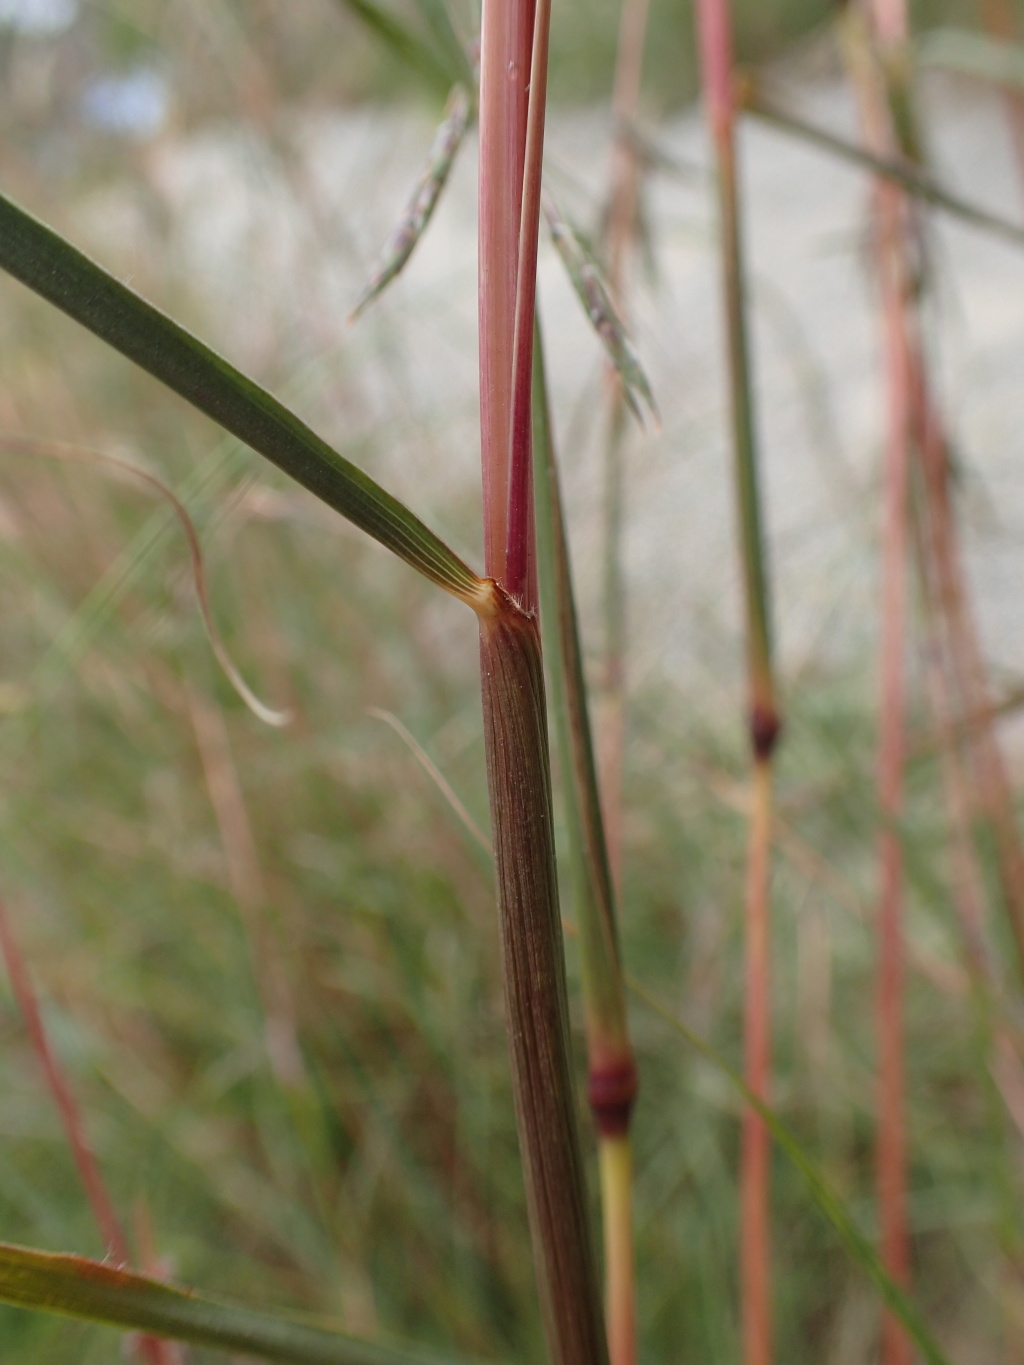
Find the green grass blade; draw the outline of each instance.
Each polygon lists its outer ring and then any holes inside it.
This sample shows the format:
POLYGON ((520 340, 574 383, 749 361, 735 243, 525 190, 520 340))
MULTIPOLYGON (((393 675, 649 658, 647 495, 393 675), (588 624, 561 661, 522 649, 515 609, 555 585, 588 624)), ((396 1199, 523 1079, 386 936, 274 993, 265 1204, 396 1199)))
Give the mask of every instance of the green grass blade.
POLYGON ((461 70, 439 56, 424 38, 399 18, 387 7, 372 0, 338 0, 342 7, 349 10, 384 43, 391 52, 439 92, 446 92, 454 80, 461 79, 461 70))
POLYGON ((628 979, 628 986, 649 1008, 678 1032, 694 1050, 726 1078, 746 1104, 757 1111, 780 1148, 803 1179, 816 1206, 835 1231, 850 1257, 867 1275, 887 1307, 900 1321, 929 1365, 950 1365, 950 1361, 934 1339, 913 1300, 886 1272, 872 1244, 859 1229, 841 1199, 831 1187, 815 1161, 809 1156, 798 1139, 773 1108, 757 1096, 747 1085, 740 1074, 713 1045, 690 1028, 636 980, 628 979))
POLYGON ((411 1349, 377 1345, 285 1317, 279 1317, 211 1299, 91 1260, 71 1255, 46 1253, 0 1243, 0 1300, 10 1304, 91 1321, 126 1330, 149 1332, 163 1337, 298 1365, 445 1365, 453 1360, 411 1349))
POLYGON ((417 0, 417 7, 438 48, 451 69, 453 77, 471 88, 477 84, 465 46, 460 39, 451 19, 449 8, 445 0, 417 0))
POLYGON ((608 1051, 628 1051, 624 985, 619 957, 613 888, 601 811, 569 557, 551 428, 541 340, 538 328, 534 360, 534 424, 535 494, 542 615, 545 639, 545 657, 551 684, 551 703, 564 779, 564 800, 571 853, 576 914, 580 940, 588 1036, 596 1029, 608 1051))
POLYGON ((439 586, 467 601, 475 600, 480 581, 455 553, 404 506, 327 444, 278 400, 19 206, 0 194, 0 267, 65 312, 272 462, 322 500, 439 586))

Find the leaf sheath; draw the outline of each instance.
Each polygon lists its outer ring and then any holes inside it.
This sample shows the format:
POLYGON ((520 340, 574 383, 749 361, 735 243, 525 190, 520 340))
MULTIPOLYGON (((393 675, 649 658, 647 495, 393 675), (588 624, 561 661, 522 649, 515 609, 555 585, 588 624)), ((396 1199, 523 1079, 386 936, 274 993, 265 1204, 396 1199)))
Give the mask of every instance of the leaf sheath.
POLYGON ((517 1121, 540 1294, 551 1352, 556 1365, 607 1365, 596 1265, 587 1213, 574 1093, 569 1061, 568 1013, 554 849, 545 699, 539 635, 534 616, 523 612, 499 586, 493 585, 493 611, 480 613, 482 691, 507 1010, 517 1121))

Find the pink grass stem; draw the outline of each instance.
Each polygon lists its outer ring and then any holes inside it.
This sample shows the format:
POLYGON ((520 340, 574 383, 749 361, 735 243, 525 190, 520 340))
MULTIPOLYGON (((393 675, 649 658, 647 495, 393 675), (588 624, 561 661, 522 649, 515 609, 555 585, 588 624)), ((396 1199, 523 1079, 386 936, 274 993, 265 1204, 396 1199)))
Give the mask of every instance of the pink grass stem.
POLYGON ((50 1045, 30 976, 11 929, 5 907, 0 903, 0 943, 13 992, 24 1020, 31 1044, 40 1064, 48 1087, 58 1109, 74 1160, 100 1232, 110 1254, 119 1265, 128 1265, 130 1259, 127 1244, 86 1135, 84 1125, 71 1088, 50 1045))
POLYGON ((481 433, 486 574, 503 579, 506 570, 513 365, 519 241, 534 20, 534 0, 484 0, 481 37, 479 216, 479 319, 481 433))
MULTIPOLYGON (((889 410, 883 519, 881 682, 878 796, 882 828, 879 838, 879 894, 877 918, 878 974, 877 986, 878 1086, 877 1180, 882 1260, 887 1273, 903 1288, 910 1283, 910 1251, 906 1204, 906 1139, 903 1010, 904 983, 903 860, 899 823, 902 816, 906 749, 905 648, 907 629, 907 514, 912 376, 909 329, 903 276, 902 221, 905 204, 902 190, 882 181, 877 185, 879 240, 889 410)), ((902 1325, 891 1312, 883 1315, 882 1365, 911 1365, 911 1343, 902 1325)))
POLYGON ((519 244, 513 351, 512 413, 509 462, 509 496, 505 585, 510 594, 528 610, 536 610, 537 597, 532 468, 532 388, 534 327, 549 40, 550 0, 536 0, 519 244))

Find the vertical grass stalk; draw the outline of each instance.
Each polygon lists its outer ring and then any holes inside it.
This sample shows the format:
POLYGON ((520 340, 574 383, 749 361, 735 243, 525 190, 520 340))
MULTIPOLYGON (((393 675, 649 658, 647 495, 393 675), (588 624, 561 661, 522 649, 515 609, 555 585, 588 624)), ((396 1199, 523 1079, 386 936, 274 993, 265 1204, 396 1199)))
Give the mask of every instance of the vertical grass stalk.
POLYGON ((618 939, 614 891, 588 711, 570 561, 548 401, 539 327, 534 352, 534 441, 538 543, 543 622, 571 854, 574 901, 579 938, 589 1075, 588 1094, 597 1133, 605 1257, 605 1312, 612 1365, 634 1365, 636 1357, 635 1278, 632 1226, 632 1152, 629 1128, 637 1087, 637 1072, 629 1034, 624 981, 618 939))
MULTIPOLYGON (((904 1289, 910 1281, 910 1248, 907 1218, 905 1086, 903 1023, 904 970, 902 817, 905 758, 905 652, 907 629, 907 518, 913 394, 912 308, 915 279, 904 236, 909 205, 902 187, 880 177, 874 188, 874 244, 883 328, 884 375, 887 391, 887 434, 883 478, 880 702, 877 788, 879 808, 876 1001, 878 1046, 876 1176, 882 1263, 889 1276, 904 1289)), ((859 105, 865 140, 871 152, 888 156, 900 145, 888 85, 875 58, 868 22, 853 5, 845 12, 843 33, 847 59, 859 105)), ((899 4, 878 2, 872 20, 893 68, 906 30, 899 4)), ((881 1365, 910 1365, 911 1342, 898 1318, 887 1311, 882 1322, 881 1365)))
POLYGON ((605 1365, 607 1354, 594 1252, 591 1242, 570 1063, 564 961, 555 862, 543 669, 536 609, 536 544, 533 520, 532 409, 533 331, 547 60, 548 0, 484 0, 481 44, 479 221, 481 422, 486 562, 492 584, 478 608, 485 738, 515 1105, 537 1275, 550 1356, 556 1365, 605 1365))
MULTIPOLYGON (((625 396, 621 379, 610 364, 606 369, 608 408, 605 454, 604 511, 604 602, 605 636, 601 685, 600 786, 611 873, 615 887, 621 889, 621 827, 622 781, 625 740, 626 637, 625 592, 622 547, 624 516, 624 443, 628 427, 625 396)), ((607 283, 619 317, 627 326, 626 275, 636 229, 640 166, 632 130, 637 114, 650 0, 622 0, 612 100, 615 134, 612 146, 611 185, 606 226, 607 283)))
POLYGON ((514 1095, 538 1285, 551 1359, 557 1365, 602 1365, 607 1359, 594 1254, 591 1243, 569 1054, 568 1018, 554 845, 542 656, 536 616, 523 610, 499 585, 493 584, 490 610, 480 612, 480 650, 485 734, 514 1095))
MULTIPOLYGON (((774 751, 780 728, 773 669, 767 572, 761 517, 735 151, 732 46, 728 0, 700 0, 697 7, 699 48, 706 112, 716 160, 720 244, 738 520, 745 603, 749 733, 753 762, 752 801, 746 892, 745 1080, 753 1094, 767 1103, 770 1093, 771 1057, 770 958, 770 889, 774 751)), ((759 1113, 749 1106, 744 1114, 741 1165, 740 1274, 744 1365, 770 1365, 773 1350, 770 1278, 770 1134, 759 1113)))

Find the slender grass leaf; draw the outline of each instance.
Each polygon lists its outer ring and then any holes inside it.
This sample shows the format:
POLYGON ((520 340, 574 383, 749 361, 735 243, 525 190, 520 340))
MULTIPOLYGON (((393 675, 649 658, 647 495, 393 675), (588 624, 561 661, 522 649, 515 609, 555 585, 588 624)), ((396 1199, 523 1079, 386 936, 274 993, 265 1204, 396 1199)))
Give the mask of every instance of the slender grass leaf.
POLYGON ((0 1243, 0 1300, 15 1305, 104 1324, 126 1330, 150 1332, 163 1337, 298 1365, 460 1365, 453 1357, 441 1357, 409 1347, 393 1347, 367 1342, 284 1316, 276 1316, 199 1295, 92 1260, 71 1255, 47 1253, 0 1243))
POLYGON ((447 181, 466 129, 470 112, 470 99, 464 87, 455 85, 449 96, 443 121, 437 132, 426 166, 403 212, 398 224, 385 246, 372 276, 349 315, 349 322, 354 322, 370 304, 404 268, 428 225, 447 181))
POLYGON ((657 406, 643 366, 613 305, 600 268, 580 236, 560 213, 549 197, 544 201, 544 212, 553 242, 565 267, 571 283, 622 382, 624 395, 630 409, 641 425, 647 425, 648 418, 655 429, 661 424, 657 406))
POLYGON ((542 615, 546 642, 545 655, 564 783, 563 798, 570 843, 576 916, 581 950, 588 1042, 596 1033, 598 1053, 626 1055, 632 1063, 626 1022, 625 989, 620 963, 613 888, 600 803, 569 554, 554 446, 539 327, 534 351, 534 412, 533 435, 538 545, 542 615))
POLYGON ((867 1275, 887 1307, 900 1321, 929 1365, 950 1365, 950 1361, 934 1339, 914 1301, 886 1272, 873 1246, 860 1230, 816 1163, 775 1110, 752 1091, 739 1073, 714 1046, 690 1028, 641 984, 631 977, 626 977, 629 987, 650 1009, 674 1028, 693 1049, 725 1077, 745 1103, 757 1111, 780 1148, 803 1179, 816 1206, 835 1231, 851 1258, 867 1275))
POLYGON ((457 555, 410 511, 324 441, 274 397, 11 200, 0 195, 0 266, 122 353, 269 460, 432 581, 471 604, 479 598, 480 580, 457 555))
POLYGON ((463 44, 453 24, 448 6, 444 0, 417 0, 417 6, 422 17, 437 46, 452 70, 453 78, 471 87, 476 85, 473 68, 463 44))
POLYGON ((751 85, 742 89, 742 107, 746 113, 824 151, 874 174, 898 183, 911 195, 978 228, 992 233, 1018 246, 1024 245, 1024 227, 979 207, 957 196, 908 161, 885 158, 816 126, 764 98, 751 85))
MULTIPOLYGON (((533 455, 540 600, 547 666, 563 780, 563 803, 568 827, 583 985, 583 999, 588 1060, 588 1097, 598 1136, 601 1207, 605 1249, 605 1297, 610 1356, 613 1361, 635 1360, 635 1263, 633 1241, 632 1156, 629 1129, 637 1088, 637 1069, 629 1035, 625 987, 618 942, 613 885, 597 779, 568 546, 546 382, 540 322, 536 323, 533 355, 533 455)), ((625 406, 615 404, 620 417, 625 406)))
POLYGON ((186 538, 199 612, 214 656, 237 695, 257 718, 274 728, 288 725, 294 719, 290 711, 272 708, 261 700, 247 683, 231 656, 213 616, 207 587, 205 561, 198 532, 184 504, 165 482, 139 466, 103 452, 85 449, 60 442, 51 442, 29 437, 0 437, 0 452, 4 451, 94 464, 124 473, 146 485, 164 499, 178 522, 186 538))
POLYGON ((453 81, 461 78, 461 71, 435 51, 432 44, 394 14, 388 7, 373 0, 338 0, 339 4, 353 13, 379 38, 392 53, 423 78, 438 92, 448 91, 453 81))

